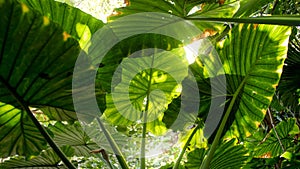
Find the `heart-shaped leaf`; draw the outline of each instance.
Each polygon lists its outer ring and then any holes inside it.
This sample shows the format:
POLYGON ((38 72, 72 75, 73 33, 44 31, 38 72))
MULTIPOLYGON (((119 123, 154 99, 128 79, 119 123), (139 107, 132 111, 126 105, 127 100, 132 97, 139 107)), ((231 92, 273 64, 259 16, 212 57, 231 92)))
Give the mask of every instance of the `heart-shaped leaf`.
MULTIPOLYGON (((1 164, 0 165, 1 168, 6 169, 20 168, 25 169, 34 169, 32 168, 39 169, 65 169, 66 167, 60 163, 62 161, 61 160, 53 150, 49 149, 48 149, 44 151, 38 156, 34 157, 29 160, 27 160, 23 157, 16 157, 8 160, 1 164)), ((74 152, 74 151, 71 147, 67 146, 63 146, 65 147, 62 147, 62 151, 68 156, 73 156, 74 152)))
POLYGON ((73 110, 73 103, 71 89, 71 84, 73 68, 79 52, 79 44, 74 40, 65 32, 47 18, 37 13, 24 4, 13 0, 0 0, 0 23, 1 21, 0 33, 0 100, 2 104, 0 115, 1 138, 0 143, 3 152, 0 156, 5 156, 17 154, 22 155, 30 155, 34 151, 41 150, 45 144, 42 140, 34 127, 38 123, 33 124, 31 119, 37 122, 33 115, 30 111, 29 106, 49 106, 69 110, 73 110), (15 140, 9 142, 6 140, 15 140), (13 111, 14 114, 8 113, 13 111))
POLYGON ((287 44, 290 31, 289 27, 280 26, 258 25, 252 25, 242 24, 234 28, 225 41, 219 45, 218 49, 220 57, 223 63, 226 76, 228 97, 231 105, 232 106, 230 112, 232 114, 229 119, 235 118, 231 129, 229 133, 237 136, 242 139, 250 135, 255 131, 260 123, 263 119, 267 109, 272 99, 282 71, 283 63, 286 57, 287 49, 287 44))
POLYGON ((254 155, 257 157, 265 158, 269 158, 276 157, 284 153, 282 149, 283 148, 285 149, 292 145, 293 141, 294 141, 293 137, 300 132, 295 119, 288 119, 287 121, 283 121, 278 124, 275 128, 271 129, 271 130, 266 137, 266 138, 263 139, 261 144, 256 147, 255 148, 254 155), (278 133, 278 137, 277 136, 278 133))
MULTIPOLYGON (((234 144, 235 140, 234 139, 229 141, 221 143, 220 145, 217 149, 209 168, 214 169, 225 168, 238 169, 242 167, 246 162, 248 158, 247 156, 247 152, 243 146, 242 145, 238 145, 234 144)), ((189 169, 198 169, 200 164, 203 160, 207 150, 203 149, 197 149, 189 153, 187 157, 188 159, 187 163, 184 165, 189 169)))
POLYGON ((43 15, 48 17, 50 20, 60 25, 63 29, 65 31, 69 34, 76 39, 87 38, 89 38, 85 40, 89 41, 91 37, 83 37, 86 36, 90 36, 103 26, 103 22, 82 11, 77 8, 68 5, 64 3, 59 2, 52 0, 19 0, 22 2, 29 6, 29 7, 38 11, 43 15))
POLYGON ((65 125, 59 122, 58 122, 54 125, 50 125, 49 128, 52 133, 53 133, 54 137, 54 141, 60 146, 70 146, 75 150, 74 155, 79 156, 89 156, 92 150, 100 149, 99 148, 96 143, 92 142, 90 138, 88 136, 83 130, 81 126, 76 122, 74 124, 70 125, 65 125))
POLYGON ((159 134, 159 126, 163 127, 163 124, 159 124, 162 118, 163 113, 166 109, 168 104, 173 100, 171 99, 178 97, 181 89, 177 86, 187 75, 187 67, 182 60, 170 52, 165 51, 163 52, 150 54, 150 56, 143 56, 135 58, 125 58, 121 64, 120 71, 123 75, 115 77, 121 77, 121 82, 115 87, 113 93, 107 97, 107 108, 104 113, 107 119, 115 125, 126 124, 139 121, 146 122, 152 122, 157 124, 147 128, 153 133, 159 134), (143 113, 147 113, 147 121, 143 121, 143 113), (123 90, 128 88, 128 92, 123 90))
POLYGON ((34 155, 38 155, 40 150, 46 148, 46 143, 43 137, 38 130, 30 118, 25 111, 16 108, 10 105, 0 102, 0 129, 1 133, 0 138, 0 157, 5 157, 11 155, 18 154, 25 155, 23 154, 34 155))

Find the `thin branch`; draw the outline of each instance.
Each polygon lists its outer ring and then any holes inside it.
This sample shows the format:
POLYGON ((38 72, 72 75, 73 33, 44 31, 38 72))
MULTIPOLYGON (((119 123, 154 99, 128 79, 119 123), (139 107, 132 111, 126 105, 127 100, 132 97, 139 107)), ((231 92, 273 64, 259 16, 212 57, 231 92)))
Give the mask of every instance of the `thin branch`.
POLYGON ((285 151, 285 149, 283 145, 277 132, 275 128, 275 126, 273 122, 273 118, 271 113, 269 108, 267 111, 270 118, 271 124, 273 129, 276 136, 283 151, 284 153, 285 151))
POLYGON ((266 123, 267 126, 264 127, 262 124, 262 127, 266 129, 267 133, 273 128, 272 124, 271 120, 272 121, 270 118, 269 114, 267 117, 266 115, 263 121, 266 123))
POLYGON ((273 7, 271 13, 272 16, 278 4, 279 0, 275 0, 273 3, 273 7))

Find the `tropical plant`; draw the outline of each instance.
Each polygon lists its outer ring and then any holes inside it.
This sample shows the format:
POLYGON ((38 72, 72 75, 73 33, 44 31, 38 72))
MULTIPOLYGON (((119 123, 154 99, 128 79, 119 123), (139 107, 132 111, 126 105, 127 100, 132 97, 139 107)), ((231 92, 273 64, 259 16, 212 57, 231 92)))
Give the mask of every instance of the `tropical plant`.
POLYGON ((299 75, 300 55, 299 28, 300 24, 299 9, 299 2, 292 0, 169 0, 126 0, 126 6, 116 9, 115 14, 109 17, 107 24, 72 6, 52 0, 0 0, 0 168, 151 168, 226 168, 296 168, 300 166, 299 142, 300 130, 300 96, 299 75), (147 151, 156 145, 169 145, 168 149, 177 143, 179 148, 172 147, 174 158, 170 160, 168 152, 162 155, 159 166, 155 166, 147 156, 147 151), (196 48, 193 60, 189 60, 189 53, 191 47, 196 48), (93 109, 93 104, 98 105, 97 110, 93 109), (141 156, 136 161, 136 155, 141 156))

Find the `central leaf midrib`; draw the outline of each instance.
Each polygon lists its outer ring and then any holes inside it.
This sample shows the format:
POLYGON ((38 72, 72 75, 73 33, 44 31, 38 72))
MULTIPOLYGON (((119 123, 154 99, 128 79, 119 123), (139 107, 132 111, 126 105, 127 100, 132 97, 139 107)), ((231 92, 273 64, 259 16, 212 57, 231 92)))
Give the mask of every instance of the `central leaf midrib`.
MULTIPOLYGON (((18 94, 14 89, 14 88, 9 85, 2 76, 0 76, 0 81, 9 92, 16 101, 23 109, 24 110, 29 109, 27 104, 18 94)), ((16 144, 20 138, 22 136, 24 143, 28 142, 27 141, 25 135, 24 123, 23 122, 24 113, 21 109, 20 111, 20 118, 19 123, 21 124, 16 124, 14 128, 18 126, 20 127, 20 132, 21 132, 15 140, 13 145, 16 145, 16 144)), ((12 146, 10 150, 10 154, 13 151, 14 147, 15 146, 12 146)), ((26 149, 26 144, 24 144, 24 149, 26 149)))
POLYGON ((6 82, 6 81, 0 74, 0 83, 2 83, 7 90, 8 90, 11 95, 22 108, 25 109, 25 107, 28 107, 28 105, 23 99, 16 91, 11 85, 10 87, 10 84, 6 82))
MULTIPOLYGON (((56 144, 52 139, 51 137, 39 122, 32 113, 27 102, 15 91, 13 87, 11 87, 9 83, 6 82, 4 78, 0 75, 0 81, 9 92, 16 101, 23 109, 23 111, 21 111, 21 114, 25 114, 22 112, 25 111, 35 126, 38 130, 43 136, 44 138, 57 154, 67 166, 71 168, 75 168, 73 164, 69 161, 65 155, 56 144)), ((20 125, 22 124, 22 120, 20 120, 20 125)), ((24 142, 26 142, 25 137, 25 135, 24 138, 24 142)), ((21 131, 23 134, 24 135, 24 131, 21 131)), ((19 136, 20 138, 20 135, 19 136)))

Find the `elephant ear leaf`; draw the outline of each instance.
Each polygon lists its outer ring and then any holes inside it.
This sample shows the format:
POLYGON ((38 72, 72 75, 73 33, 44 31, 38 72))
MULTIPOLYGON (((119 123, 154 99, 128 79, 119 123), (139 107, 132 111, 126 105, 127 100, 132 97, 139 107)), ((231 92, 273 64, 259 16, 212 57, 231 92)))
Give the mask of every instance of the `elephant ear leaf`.
POLYGON ((49 106, 42 106, 44 107, 39 107, 39 108, 42 112, 44 114, 50 119, 48 120, 65 121, 72 122, 77 119, 77 117, 76 113, 72 110, 66 110, 62 108, 53 107, 49 106))
POLYGON ((268 157, 269 158, 276 157, 284 153, 282 149, 289 147, 293 144, 294 138, 293 138, 295 135, 300 133, 300 132, 295 119, 288 119, 287 121, 283 121, 281 122, 274 128, 269 132, 267 136, 262 142, 262 143, 255 148, 255 156, 257 157, 264 158, 268 157), (277 131, 278 137, 277 138, 275 131, 276 133, 277 131))
POLYGON ((84 132, 79 123, 75 122, 74 124, 70 125, 65 125, 59 122, 58 122, 54 125, 50 125, 49 127, 50 131, 54 134, 54 140, 58 145, 63 146, 71 146, 74 150, 74 155, 79 156, 88 156, 92 155, 90 153, 92 150, 99 149, 99 148, 96 143, 92 142, 88 135, 84 132))
POLYGON ((181 82, 187 74, 187 67, 185 62, 175 55, 171 56, 170 52, 162 51, 151 55, 153 56, 146 56, 134 58, 125 58, 121 64, 122 74, 122 81, 115 87, 113 92, 111 95, 107 95, 107 108, 104 113, 106 119, 111 123, 115 125, 126 125, 143 119, 143 112, 147 112, 147 130, 158 135, 165 133, 165 126, 162 122, 163 113, 171 101, 179 96, 180 92, 177 81, 181 82), (145 107, 145 98, 149 99, 149 104, 145 107), (128 93, 123 92, 126 87, 129 89, 128 93), (141 68, 149 68, 147 69, 141 71, 141 68), (173 78, 176 73, 177 79, 173 78), (128 78, 134 75, 132 79, 128 78), (136 67, 137 64, 141 67, 136 67), (163 63, 169 63, 168 65, 163 63))
POLYGON ((24 155, 38 155, 38 153, 41 149, 46 148, 46 143, 42 136, 30 118, 26 113, 26 112, 20 109, 14 107, 8 104, 2 103, 0 101, 0 128, 1 132, 0 139, 0 157, 4 157, 17 154, 24 155))
MULTIPOLYGON (((128 15, 140 12, 153 12, 170 13, 177 16, 182 17, 186 16, 191 8, 202 2, 195 2, 183 0, 177 0, 171 1, 159 0, 155 1, 147 0, 129 0, 131 1, 126 1, 128 2, 126 8, 123 8, 117 9, 118 14, 122 16, 127 15, 128 15)), ((116 15, 118 16, 114 16, 111 18, 116 18, 121 16, 116 15)))
MULTIPOLYGON (((239 1, 227 2, 221 6, 213 0, 190 0, 192 1, 186 0, 171 0, 173 1, 159 0, 154 1, 152 0, 129 0, 126 7, 117 9, 116 8, 117 14, 110 17, 111 22, 112 21, 120 17, 138 13, 141 12, 157 12, 170 14, 179 17, 183 18, 190 17, 190 18, 197 17, 231 17, 235 14, 239 7, 239 1), (198 7, 201 5, 201 8, 198 7), (193 10, 196 9, 197 11, 193 10)), ((196 26, 204 32, 202 36, 205 34, 213 35, 220 31, 224 29, 224 24, 220 23, 212 22, 200 21, 192 21, 196 26)))
MULTIPOLYGON (((94 33, 103 26, 103 22, 84 12, 76 8, 63 3, 52 0, 21 0, 21 2, 22 2, 29 6, 29 7, 38 11, 43 15, 49 17, 49 19, 58 24, 67 32, 73 37, 78 40, 84 38, 88 38, 84 36, 89 36, 94 33)), ((86 39, 87 41, 90 39, 86 39)))
POLYGON ((226 115, 229 115, 228 123, 233 123, 229 132, 227 132, 228 135, 238 137, 243 140, 244 138, 249 136, 255 131, 262 120, 271 101, 279 81, 287 51, 288 40, 291 28, 282 26, 262 25, 256 25, 240 24, 231 31, 228 38, 221 43, 219 45, 217 49, 224 66, 224 70, 226 77, 227 84, 228 106, 226 109, 226 115))
MULTIPOLYGON (((49 149, 43 151, 40 155, 32 158, 33 159, 27 160, 23 157, 16 157, 8 160, 1 164, 0 165, 1 168, 3 169, 20 168, 25 169, 40 168, 44 169, 45 168, 49 169, 66 168, 59 162, 61 162, 60 158, 57 155, 53 150, 49 149)), ((67 156, 71 156, 74 154, 74 150, 69 146, 64 146, 63 148, 62 146, 62 150, 67 156)))
POLYGON ((51 21, 46 17, 32 10, 24 4, 13 0, 0 0, 0 20, 1 24, 0 31, 0 100, 1 104, 0 111, 0 133, 1 157, 4 157, 17 154, 28 156, 43 149, 46 144, 37 132, 38 121, 35 119, 34 114, 30 111, 30 107, 45 106, 55 107, 69 110, 73 110, 73 104, 71 92, 72 78, 72 71, 80 49, 78 43, 74 40, 56 24, 51 21))
MULTIPOLYGON (((210 165, 210 168, 213 169, 225 168, 238 169, 242 167, 248 159, 247 152, 243 146, 241 145, 236 145, 234 139, 231 140, 223 143, 218 147, 210 165)), ((202 148, 203 149, 196 149, 188 154, 187 158, 188 160, 186 164, 185 164, 188 169, 198 169, 205 156, 207 152, 207 150, 202 148)))

